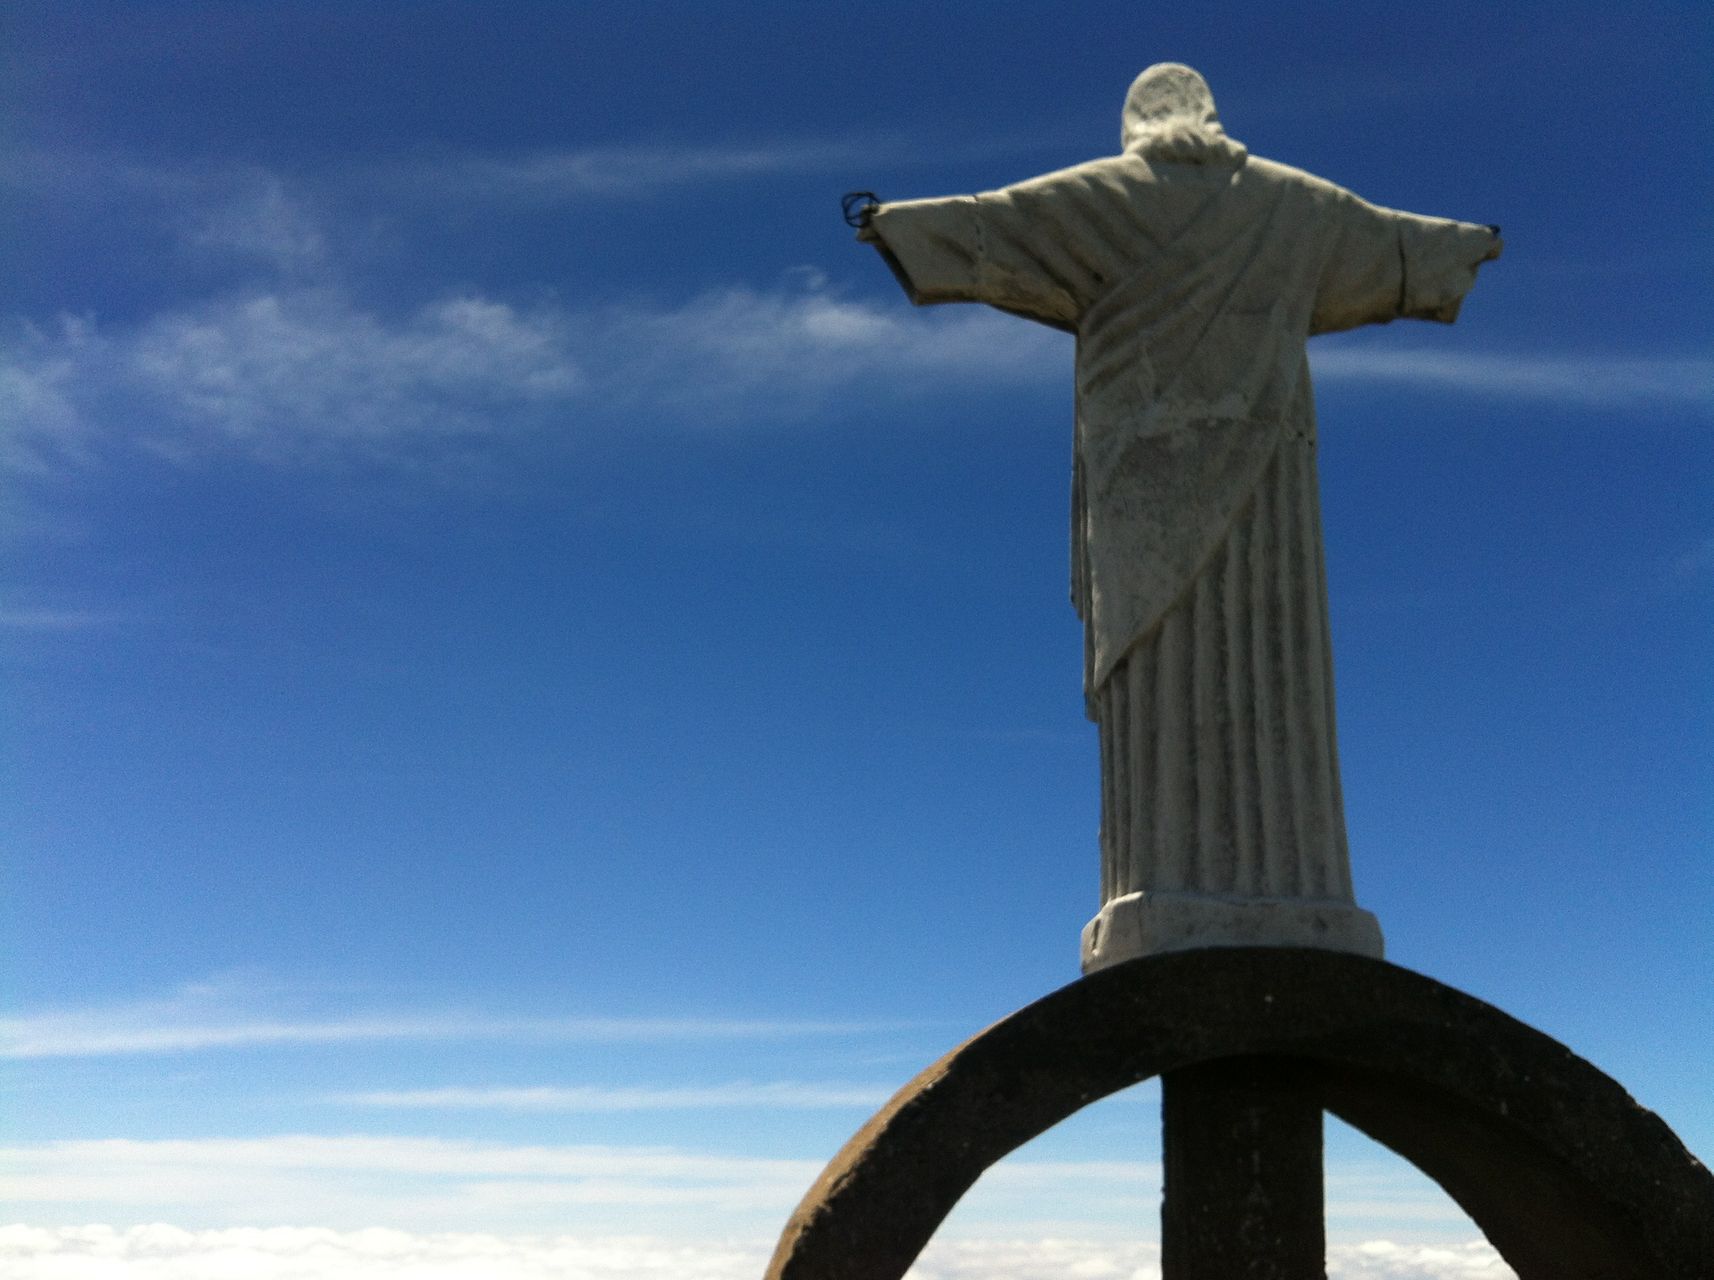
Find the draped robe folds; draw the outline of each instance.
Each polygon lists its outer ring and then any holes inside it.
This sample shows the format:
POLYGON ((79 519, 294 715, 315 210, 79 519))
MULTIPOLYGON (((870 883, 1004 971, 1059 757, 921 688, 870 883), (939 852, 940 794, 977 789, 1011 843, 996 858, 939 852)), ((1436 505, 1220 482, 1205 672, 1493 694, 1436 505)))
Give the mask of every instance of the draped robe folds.
POLYGON ((1084 625, 1087 711, 1102 729, 1102 901, 1143 892, 1352 901, 1334 735, 1330 651, 1314 451, 1315 421, 1304 345, 1309 335, 1406 317, 1451 321, 1496 239, 1488 227, 1382 209, 1312 175, 1253 156, 1232 164, 1159 163, 1128 152, 974 196, 880 204, 863 236, 880 249, 914 303, 976 301, 1077 334, 1071 595, 1084 625))

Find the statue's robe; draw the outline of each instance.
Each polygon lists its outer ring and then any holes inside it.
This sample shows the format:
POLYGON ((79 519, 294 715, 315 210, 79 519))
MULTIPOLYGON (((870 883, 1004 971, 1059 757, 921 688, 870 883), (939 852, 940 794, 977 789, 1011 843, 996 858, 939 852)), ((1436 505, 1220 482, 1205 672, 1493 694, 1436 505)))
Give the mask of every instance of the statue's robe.
POLYGON ((915 303, 975 301, 1076 333, 1076 433, 1072 521, 1072 597, 1085 626, 1087 707, 1101 729, 1103 902, 1138 890, 1352 901, 1334 731, 1331 661, 1314 450, 1316 427, 1304 344, 1310 335, 1405 317, 1450 321, 1496 241, 1490 228, 1380 208, 1310 174, 1254 157, 1233 165, 1160 163, 1126 152, 980 195, 880 204, 867 231, 915 303))

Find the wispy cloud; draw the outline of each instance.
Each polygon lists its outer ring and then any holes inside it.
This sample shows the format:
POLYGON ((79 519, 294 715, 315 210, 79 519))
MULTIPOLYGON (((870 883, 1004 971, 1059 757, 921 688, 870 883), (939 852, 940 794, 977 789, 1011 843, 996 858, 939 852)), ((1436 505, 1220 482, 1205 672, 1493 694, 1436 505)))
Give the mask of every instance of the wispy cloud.
POLYGON ((733 1082, 719 1085, 656 1088, 607 1086, 455 1087, 336 1094, 329 1101, 355 1106, 419 1110, 469 1109, 538 1112, 600 1113, 665 1110, 876 1108, 889 1097, 897 1086, 791 1082, 733 1082))
POLYGON ((939 387, 1040 385, 1070 354, 1064 338, 977 311, 923 315, 839 297, 811 274, 770 289, 733 288, 701 294, 676 307, 517 305, 474 294, 451 296, 396 315, 365 305, 333 286, 288 287, 224 296, 157 314, 137 326, 108 328, 67 316, 52 330, 29 328, 0 364, 0 414, 13 424, 9 459, 17 469, 38 470, 91 457, 97 443, 127 439, 181 459, 224 448, 270 463, 301 465, 357 456, 408 462, 471 443, 550 426, 560 436, 643 412, 677 418, 688 427, 785 419, 809 414, 853 386, 878 399, 939 387))
MULTIPOLYGON (((1070 347, 1063 337, 970 309, 925 315, 845 297, 814 270, 804 268, 765 288, 734 284, 663 304, 540 296, 526 304, 467 288, 389 306, 364 297, 362 271, 333 248, 365 236, 328 230, 329 209, 275 174, 254 167, 166 170, 115 162, 111 178, 148 197, 134 213, 164 224, 204 291, 123 320, 67 314, 47 320, 12 319, 0 348, 0 469, 53 475, 135 446, 184 462, 221 452, 287 466, 372 462, 447 472, 507 439, 566 439, 646 418, 687 429, 805 419, 855 387, 871 400, 960 387, 1042 385, 1065 365, 1070 347)), ((467 157, 453 162, 450 177, 416 161, 408 172, 458 191, 525 190, 542 197, 718 174, 737 176, 809 163, 827 148, 792 146, 677 151, 652 149, 544 153, 525 158, 467 157)), ((37 174, 42 181, 93 182, 101 166, 73 164, 37 174)))
POLYGON ((861 1035, 899 1025, 841 1021, 653 1017, 501 1017, 453 1012, 386 1012, 329 1017, 302 1010, 306 995, 224 981, 189 984, 166 996, 100 1007, 48 1010, 0 1019, 0 1058, 21 1059, 179 1053, 203 1050, 322 1045, 371 1041, 503 1040, 525 1042, 656 1042, 698 1040, 759 1040, 814 1036, 861 1035))
POLYGON ((805 140, 689 146, 661 143, 585 148, 553 148, 513 154, 473 153, 413 158, 376 167, 374 179, 421 194, 465 202, 491 200, 559 203, 592 198, 635 198, 653 196, 674 187, 695 184, 708 185, 774 175, 842 171, 876 163, 885 148, 846 141, 805 140))
POLYGON ((1684 550, 1670 561, 1668 572, 1669 580, 1680 583, 1700 583, 1714 581, 1714 535, 1710 535, 1684 550))
MULTIPOLYGON (((343 190, 353 197, 435 199, 466 205, 495 200, 553 203, 652 196, 679 186, 749 180, 770 175, 847 172, 898 159, 906 149, 898 141, 838 139, 737 139, 692 145, 664 140, 640 140, 631 144, 504 151, 421 151, 405 156, 337 161, 300 175, 299 182, 343 190)), ((111 200, 116 192, 207 203, 237 191, 254 190, 268 172, 251 164, 12 146, 0 158, 0 184, 22 192, 92 200, 111 200)), ((1016 150, 1021 140, 1003 140, 987 149, 1016 150)))
POLYGON ((1323 381, 1373 382, 1438 388, 1502 399, 1547 402, 1578 406, 1659 405, 1714 407, 1714 358, 1690 357, 1512 356, 1369 347, 1311 348, 1311 362, 1317 378, 1323 381))
POLYGON ((234 257, 288 276, 316 275, 328 269, 332 255, 323 220, 312 203, 290 189, 278 175, 259 168, 241 168, 208 175, 202 179, 203 195, 178 204, 174 222, 184 247, 194 253, 234 257))
POLYGON ((387 451, 401 434, 427 439, 493 431, 517 410, 565 400, 582 381, 562 316, 550 310, 527 311, 480 297, 450 297, 400 316, 385 318, 333 290, 306 290, 223 299, 190 310, 158 316, 141 329, 118 339, 106 373, 119 394, 152 400, 181 432, 159 431, 157 445, 196 449, 199 437, 213 433, 268 461, 300 461, 330 450, 387 451))
POLYGON ((616 308, 602 314, 604 394, 615 402, 774 417, 821 408, 832 394, 855 388, 880 400, 933 388, 1046 386, 1057 373, 1069 375, 1070 341, 1062 335, 978 308, 913 312, 909 307, 846 299, 828 290, 820 273, 805 270, 794 283, 768 290, 737 287, 706 293, 670 310, 616 308))
MULTIPOLYGON (((8 1167, 43 1175, 75 1174, 104 1168, 134 1176, 140 1169, 193 1167, 213 1175, 240 1170, 287 1170, 354 1171, 433 1178, 446 1176, 544 1178, 622 1177, 725 1183, 782 1177, 796 1179, 819 1172, 815 1161, 701 1154, 653 1147, 519 1145, 422 1137, 330 1136, 305 1134, 246 1138, 139 1140, 125 1139, 76 1140, 0 1149, 8 1167)), ((138 1187, 137 1195, 152 1199, 158 1192, 138 1187)))
MULTIPOLYGON (((167 225, 204 291, 122 320, 80 314, 8 323, 0 347, 0 468, 16 473, 58 474, 134 446, 187 462, 222 452, 289 467, 364 462, 447 473, 498 452, 502 442, 564 440, 638 421, 686 431, 815 420, 825 409, 857 399, 868 405, 977 391, 1069 390, 1072 347, 1068 337, 978 307, 914 311, 894 296, 880 303, 849 296, 809 267, 768 285, 728 284, 668 303, 540 296, 526 303, 477 288, 416 289, 416 302, 386 304, 370 297, 362 269, 335 248, 364 235, 329 232, 329 206, 260 167, 164 170, 120 162, 39 168, 38 182, 118 181, 150 194, 142 215, 167 225)), ((1321 380, 1423 387, 1496 398, 1577 405, 1708 405, 1714 396, 1714 358, 1518 357, 1335 343, 1313 352, 1321 380)), ((777 172, 833 162, 833 149, 810 143, 697 149, 627 148, 409 161, 398 172, 468 200, 482 191, 545 200, 592 192, 639 191, 653 184, 777 172)))
POLYGON ((123 615, 100 611, 38 607, 0 607, 0 628, 28 632, 68 632, 108 626, 124 621, 123 615))
POLYGON ((538 1042, 654 1042, 678 1040, 769 1039, 824 1035, 855 1035, 878 1029, 881 1024, 799 1021, 619 1018, 499 1019, 459 1015, 318 1020, 253 1019, 227 1022, 150 1024, 102 1017, 52 1016, 0 1019, 0 1058, 20 1059, 180 1053, 204 1050, 320 1045, 369 1041, 408 1040, 423 1041, 498 1040, 538 1042))
MULTIPOLYGON (((766 1239, 688 1243, 649 1236, 519 1235, 467 1232, 416 1233, 378 1228, 345 1232, 319 1227, 257 1227, 196 1231, 155 1223, 128 1229, 101 1224, 60 1229, 0 1226, 0 1275, 43 1277, 100 1274, 120 1280, 152 1280, 202 1275, 243 1276, 258 1280, 356 1280, 374 1275, 433 1276, 438 1280, 486 1280, 499 1274, 514 1280, 617 1279, 634 1280, 749 1280, 763 1271, 771 1246, 766 1239)), ((909 1274, 910 1280, 1043 1280, 1071 1275, 1096 1280, 1160 1280, 1158 1245, 1075 1239, 936 1240, 909 1274)), ((1376 1241, 1329 1247, 1327 1269, 1332 1280, 1502 1280, 1513 1275, 1484 1241, 1443 1247, 1376 1241)))
POLYGON ((0 471, 13 474, 42 475, 91 462, 89 413, 79 403, 83 393, 78 384, 81 371, 87 368, 86 327, 73 318, 65 317, 52 334, 24 322, 12 323, 0 337, 0 454, 0 471))
MULTIPOLYGON (((859 394, 872 403, 963 389, 1050 388, 1069 379, 1070 347, 1065 337, 976 308, 920 312, 841 296, 811 271, 770 288, 735 287, 702 293, 676 306, 517 304, 476 294, 452 295, 398 314, 363 305, 337 285, 306 285, 221 296, 158 314, 128 329, 67 317, 51 330, 24 328, 0 363, 0 414, 12 424, 1 460, 15 470, 38 471, 80 464, 122 438, 186 460, 213 449, 239 452, 268 463, 301 466, 357 457, 408 464, 546 430, 565 438, 643 415, 689 428, 809 419, 839 399, 859 394)), ((1313 358, 1320 381, 1428 387, 1491 398, 1581 406, 1653 404, 1686 408, 1714 404, 1714 359, 1527 358, 1337 347, 1313 358)))

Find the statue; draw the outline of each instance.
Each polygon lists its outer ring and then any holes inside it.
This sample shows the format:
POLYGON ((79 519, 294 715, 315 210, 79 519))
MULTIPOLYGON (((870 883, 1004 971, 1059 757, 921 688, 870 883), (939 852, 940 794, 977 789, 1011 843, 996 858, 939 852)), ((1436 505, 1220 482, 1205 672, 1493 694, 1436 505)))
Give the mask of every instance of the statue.
POLYGON ((1251 155, 1223 132, 1206 82, 1187 66, 1157 64, 1133 83, 1123 111, 1122 152, 976 196, 870 204, 857 219, 860 238, 879 250, 914 303, 975 301, 1077 334, 1071 593, 1085 628, 1085 699, 1101 739, 1101 911, 1084 930, 1083 967, 1089 971, 1138 954, 1209 945, 1319 946, 1380 957, 1380 927, 1353 897, 1336 752, 1330 643, 1315 461, 1316 430, 1305 348, 1308 336, 1406 317, 1452 322, 1480 264, 1500 255, 1498 228, 1383 209, 1313 175, 1251 155))

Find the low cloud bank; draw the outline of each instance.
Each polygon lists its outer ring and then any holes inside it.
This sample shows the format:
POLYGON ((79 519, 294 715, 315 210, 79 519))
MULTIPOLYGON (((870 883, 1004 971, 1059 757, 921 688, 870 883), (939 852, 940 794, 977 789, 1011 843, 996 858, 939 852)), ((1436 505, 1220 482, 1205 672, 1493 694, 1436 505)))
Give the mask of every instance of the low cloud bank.
MULTIPOLYGON (((289 1227, 189 1231, 162 1223, 128 1228, 100 1225, 50 1229, 17 1225, 0 1227, 0 1280, 343 1280, 381 1276, 399 1280, 590 1280, 752 1280, 761 1274, 771 1248, 767 1240, 685 1243, 638 1237, 414 1233, 379 1228, 342 1232, 319 1228, 289 1227)), ((935 1241, 910 1273, 910 1280, 1025 1280, 1160 1280, 1157 1246, 1082 1240, 935 1241)), ((1444 1247, 1378 1240, 1329 1246, 1329 1280, 1511 1280, 1513 1274, 1484 1241, 1444 1247)))
MULTIPOLYGON (((204 1230, 264 1221, 311 1223, 348 1234, 379 1221, 417 1233, 496 1231, 517 1239, 544 1234, 673 1236, 680 1241, 765 1237, 780 1226, 821 1170, 825 1154, 789 1157, 642 1146, 527 1144, 426 1137, 299 1134, 244 1138, 76 1140, 0 1149, 0 1202, 36 1222, 165 1220, 204 1230)), ((1006 1239, 1131 1241, 1158 1210, 1162 1171, 1156 1160, 1061 1160, 1017 1157, 990 1168, 949 1218, 943 1235, 966 1252, 931 1251, 923 1266, 951 1267, 1006 1239)), ((1334 1240, 1402 1240, 1446 1250, 1476 1231, 1448 1199, 1407 1166, 1335 1166, 1328 1171, 1328 1222, 1334 1240)), ((1419 1256, 1418 1254, 1351 1253, 1348 1265, 1382 1265, 1419 1256)))

